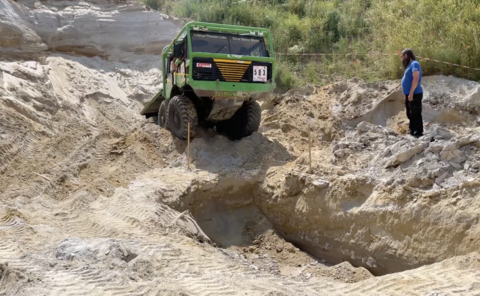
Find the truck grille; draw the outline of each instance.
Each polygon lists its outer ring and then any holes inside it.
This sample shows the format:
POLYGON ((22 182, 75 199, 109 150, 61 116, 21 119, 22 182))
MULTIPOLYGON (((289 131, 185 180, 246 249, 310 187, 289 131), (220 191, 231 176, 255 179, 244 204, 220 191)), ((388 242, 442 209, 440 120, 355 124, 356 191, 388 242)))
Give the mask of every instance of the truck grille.
POLYGON ((217 81, 215 80, 230 82, 239 82, 260 83, 264 82, 253 82, 253 66, 258 65, 267 66, 268 68, 267 79, 270 80, 272 76, 271 71, 272 68, 270 63, 264 63, 252 61, 242 61, 205 58, 194 58, 192 66, 192 77, 194 80, 211 81, 217 81))

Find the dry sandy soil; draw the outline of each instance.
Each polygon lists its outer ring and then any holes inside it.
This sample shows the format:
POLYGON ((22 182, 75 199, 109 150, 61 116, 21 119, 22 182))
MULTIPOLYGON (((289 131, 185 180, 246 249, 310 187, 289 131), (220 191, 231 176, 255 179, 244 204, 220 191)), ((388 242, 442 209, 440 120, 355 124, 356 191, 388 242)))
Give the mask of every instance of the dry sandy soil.
POLYGON ((436 295, 480 295, 479 219, 480 191, 479 83, 448 77, 425 77, 425 136, 419 139, 408 137, 399 81, 366 84, 356 79, 324 87, 310 86, 262 100, 262 129, 236 143, 207 130, 191 142, 192 168, 187 170, 186 144, 138 114, 146 101, 159 90, 161 61, 155 52, 179 30, 176 22, 134 3, 101 1, 77 2, 44 1, 19 3, 0 0, 0 29, 10 34, 1 34, 0 45, 3 52, 0 69, 0 295, 436 295), (148 34, 138 39, 127 39, 140 32, 148 34), (309 140, 312 163, 309 169, 309 140))

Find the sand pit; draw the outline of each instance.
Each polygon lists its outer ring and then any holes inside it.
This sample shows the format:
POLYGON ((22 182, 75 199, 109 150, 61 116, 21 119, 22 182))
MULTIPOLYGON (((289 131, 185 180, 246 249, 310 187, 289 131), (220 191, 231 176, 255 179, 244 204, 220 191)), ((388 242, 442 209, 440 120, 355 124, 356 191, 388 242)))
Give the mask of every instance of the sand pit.
POLYGON ((146 101, 158 91, 161 61, 155 53, 165 39, 175 33, 174 22, 135 3, 18 3, 0 0, 1 5, 11 8, 8 16, 0 13, 0 26, 21 37, 8 40, 0 36, 5 54, 0 66, 0 295, 400 295, 474 295, 479 293, 478 217, 480 156, 478 83, 444 76, 425 77, 425 136, 417 140, 406 135, 402 96, 398 93, 398 80, 367 85, 359 80, 345 81, 331 86, 298 88, 264 101, 260 132, 234 143, 207 130, 191 143, 191 170, 186 169, 186 144, 138 114, 146 101), (165 25, 162 38, 142 37, 146 46, 133 40, 99 38, 116 30, 115 25, 137 18, 141 25, 128 27, 128 36, 138 30, 156 33, 157 20, 165 25), (81 37, 71 30, 45 26, 54 18, 66 21, 71 15, 77 16, 68 28, 77 28, 102 16, 110 21, 104 30, 81 37), (312 171, 309 171, 308 140, 312 142, 312 171), (95 47, 78 47, 86 42, 95 43, 95 47))

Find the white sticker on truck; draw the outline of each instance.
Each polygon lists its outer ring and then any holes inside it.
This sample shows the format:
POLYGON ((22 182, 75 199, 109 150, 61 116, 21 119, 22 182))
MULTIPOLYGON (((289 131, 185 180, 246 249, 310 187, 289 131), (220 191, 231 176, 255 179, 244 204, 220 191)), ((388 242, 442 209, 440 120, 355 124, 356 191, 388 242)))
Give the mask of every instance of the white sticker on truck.
POLYGON ((267 80, 267 66, 253 66, 253 81, 257 81, 266 82, 267 80))
POLYGON ((198 63, 195 65, 199 68, 212 68, 212 64, 208 63, 198 63))

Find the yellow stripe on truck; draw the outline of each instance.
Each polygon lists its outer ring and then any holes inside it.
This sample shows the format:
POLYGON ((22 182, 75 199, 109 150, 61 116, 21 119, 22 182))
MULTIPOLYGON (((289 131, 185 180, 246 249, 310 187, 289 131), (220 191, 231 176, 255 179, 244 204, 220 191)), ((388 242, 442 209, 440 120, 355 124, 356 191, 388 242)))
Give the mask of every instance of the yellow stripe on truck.
POLYGON ((251 61, 232 60, 224 59, 214 59, 215 62, 227 63, 244 64, 248 64, 248 65, 252 63, 251 61))

